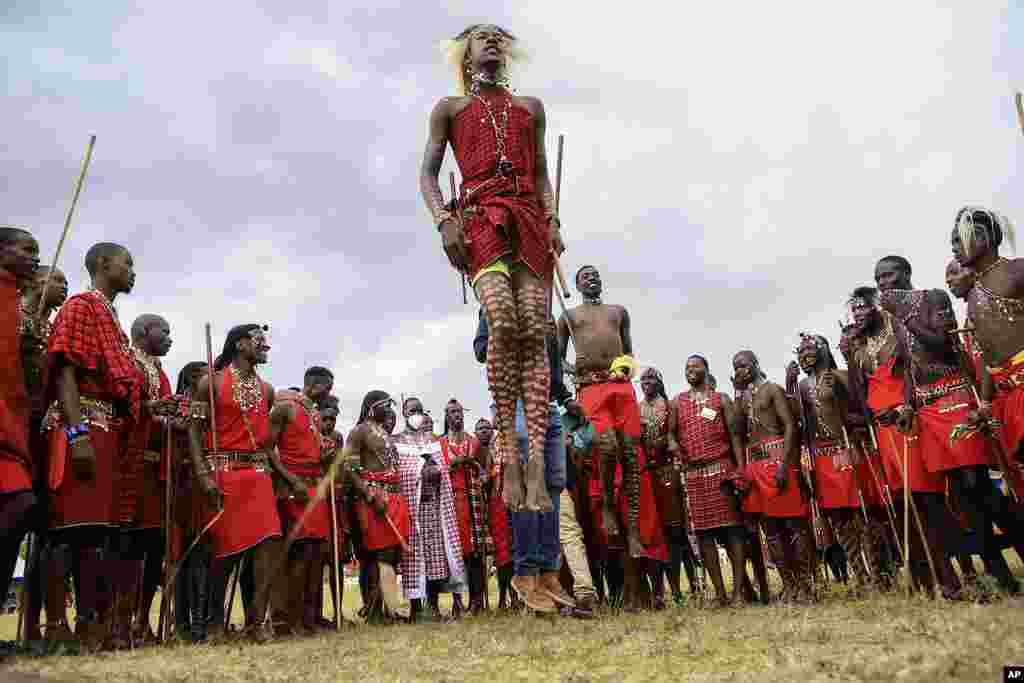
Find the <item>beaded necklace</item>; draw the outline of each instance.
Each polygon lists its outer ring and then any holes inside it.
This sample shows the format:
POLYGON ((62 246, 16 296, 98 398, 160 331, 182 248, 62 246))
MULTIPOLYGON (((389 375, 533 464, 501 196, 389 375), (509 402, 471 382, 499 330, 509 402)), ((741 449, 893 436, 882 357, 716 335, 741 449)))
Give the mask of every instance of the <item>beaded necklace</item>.
POLYGON ((318 408, 307 397, 303 396, 299 402, 308 419, 308 428, 311 433, 315 435, 319 434, 320 430, 320 416, 318 408))
POLYGON ((495 175, 505 177, 511 175, 513 168, 512 162, 507 158, 506 149, 506 138, 509 114, 512 105, 511 97, 506 97, 504 105, 500 114, 501 124, 498 123, 498 119, 490 102, 479 93, 479 87, 473 92, 473 96, 481 102, 489 118, 495 134, 497 153, 498 157, 495 170, 495 175))
POLYGON ((876 368, 878 364, 878 355, 894 336, 894 332, 890 316, 885 311, 881 311, 881 329, 877 335, 865 338, 865 347, 870 359, 876 368))
POLYGON ((1009 261, 1001 257, 977 274, 974 287, 981 293, 978 299, 978 308, 995 310, 1010 323, 1015 322, 1015 315, 1019 314, 1024 316, 1024 300, 999 295, 983 284, 983 278, 996 267, 1009 261))
POLYGON ((243 413, 248 413, 260 406, 263 399, 262 383, 254 371, 248 375, 243 375, 239 368, 233 364, 228 368, 232 378, 232 392, 233 398, 243 413))
POLYGON ((133 347, 134 355, 144 374, 146 379, 146 391, 150 400, 155 400, 159 399, 160 384, 160 363, 159 359, 147 353, 139 347, 133 347))
POLYGON ((89 291, 104 307, 109 313, 113 319, 119 335, 120 349, 126 354, 130 354, 131 350, 129 340, 127 336, 121 328, 117 311, 108 297, 100 289, 93 289, 89 291))

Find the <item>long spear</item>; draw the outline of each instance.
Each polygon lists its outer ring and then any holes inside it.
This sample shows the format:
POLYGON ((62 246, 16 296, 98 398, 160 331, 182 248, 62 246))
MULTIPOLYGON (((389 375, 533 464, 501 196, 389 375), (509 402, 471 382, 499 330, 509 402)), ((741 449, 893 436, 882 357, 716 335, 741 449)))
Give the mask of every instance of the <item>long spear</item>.
POLYGON ((1015 96, 1015 100, 1018 118, 1022 132, 1024 134, 1024 94, 1018 91, 1015 96))
POLYGON ((88 168, 90 163, 93 150, 96 140, 96 136, 91 134, 81 166, 80 171, 74 186, 72 198, 66 215, 62 233, 57 245, 51 267, 46 275, 40 297, 39 317, 40 323, 46 310, 44 304, 53 273, 56 268, 66 240, 88 168))
MULTIPOLYGON (((452 198, 451 200, 452 204, 453 212, 456 221, 463 227, 462 213, 460 205, 460 201, 458 193, 454 171, 450 171, 450 186, 452 198)), ((459 273, 463 304, 468 304, 466 282, 466 273, 460 270, 459 273)))

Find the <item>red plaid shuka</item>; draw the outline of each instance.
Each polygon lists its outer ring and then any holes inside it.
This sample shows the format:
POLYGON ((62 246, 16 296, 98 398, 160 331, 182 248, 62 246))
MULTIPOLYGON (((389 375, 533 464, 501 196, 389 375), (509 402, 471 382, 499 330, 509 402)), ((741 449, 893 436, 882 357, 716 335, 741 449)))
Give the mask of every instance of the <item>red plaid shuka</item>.
POLYGON ((548 227, 534 187, 536 148, 534 116, 527 109, 512 103, 510 93, 488 96, 488 106, 476 98, 456 116, 451 129, 452 148, 462 175, 462 196, 465 209, 463 217, 469 250, 469 275, 471 279, 482 269, 504 256, 524 263, 539 279, 548 280, 553 269, 553 261, 548 245, 548 227), (495 134, 488 112, 489 107, 498 120, 507 115, 505 150, 510 166, 503 175, 496 173, 499 157, 495 134))
POLYGON ((739 511, 735 501, 721 486, 733 473, 735 469, 731 457, 731 446, 721 407, 721 395, 717 393, 710 394, 708 403, 702 404, 690 399, 687 393, 682 393, 676 398, 678 416, 677 438, 682 447, 682 459, 684 466, 685 489, 691 530, 704 530, 740 524, 739 511), (714 418, 710 419, 701 415, 704 409, 715 412, 714 418))
POLYGON ((106 400, 124 400, 128 402, 131 416, 138 420, 143 379, 129 346, 129 342, 116 317, 107 306, 103 295, 93 290, 71 296, 62 307, 54 320, 49 341, 50 366, 48 376, 48 394, 55 398, 56 391, 55 380, 62 366, 69 363, 87 372, 87 376, 80 379, 79 390, 83 395, 106 400))
POLYGON ((411 534, 408 539, 409 551, 402 554, 401 567, 403 594, 409 599, 421 599, 426 597, 426 566, 439 561, 442 554, 448 566, 449 590, 458 590, 467 582, 463 563, 453 491, 447 465, 444 459, 440 443, 431 438, 422 440, 419 434, 401 434, 395 440, 398 456, 401 492, 408 502, 412 524, 411 534), (424 520, 420 518, 420 497, 424 456, 428 456, 439 466, 441 474, 439 516, 437 520, 424 520), (443 544, 426 546, 422 524, 434 521, 441 527, 439 536, 443 539, 443 544))
MULTIPOLYGON (((460 541, 464 557, 483 552, 490 546, 486 521, 486 501, 484 497, 481 470, 471 464, 465 464, 450 472, 455 499, 460 531, 460 541)), ((450 463, 452 459, 464 457, 468 454, 477 459, 480 446, 475 436, 469 435, 467 441, 460 445, 453 443, 446 437, 441 437, 440 442, 446 465, 450 463)))

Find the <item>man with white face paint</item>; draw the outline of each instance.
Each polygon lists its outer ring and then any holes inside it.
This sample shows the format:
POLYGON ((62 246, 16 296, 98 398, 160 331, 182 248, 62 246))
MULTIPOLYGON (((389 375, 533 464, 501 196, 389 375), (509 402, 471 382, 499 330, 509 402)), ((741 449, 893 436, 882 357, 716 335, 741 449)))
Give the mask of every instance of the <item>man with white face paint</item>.
MULTIPOLYGON (((459 538, 459 532, 451 479, 440 442, 433 435, 433 422, 423 410, 422 402, 416 397, 405 398, 402 409, 407 428, 392 440, 397 451, 401 491, 409 504, 411 527, 407 549, 402 553, 401 568, 403 594, 412 601, 412 620, 422 615, 422 600, 427 598, 432 618, 440 619, 439 596, 441 592, 459 593, 466 590, 466 575, 459 538)), ((456 606, 453 610, 453 617, 458 617, 461 610, 456 606)))

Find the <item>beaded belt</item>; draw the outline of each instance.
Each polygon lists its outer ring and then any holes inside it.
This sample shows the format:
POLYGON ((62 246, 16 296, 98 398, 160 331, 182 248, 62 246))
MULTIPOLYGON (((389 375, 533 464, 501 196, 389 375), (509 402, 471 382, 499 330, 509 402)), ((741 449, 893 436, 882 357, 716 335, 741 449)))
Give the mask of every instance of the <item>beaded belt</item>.
POLYGON ((629 381, 617 375, 613 376, 608 369, 599 369, 597 370, 589 370, 581 372, 575 377, 575 385, 578 389, 591 385, 612 382, 622 382, 629 381))
MULTIPOLYGON (((111 428, 118 429, 121 425, 119 420, 115 420, 113 403, 108 401, 84 396, 80 396, 80 409, 82 420, 92 426, 104 431, 110 431, 111 428)), ((42 431, 46 432, 62 426, 64 422, 64 415, 59 401, 52 401, 43 420, 42 431)))
POLYGON ((992 369, 992 377, 995 388, 999 391, 1003 391, 1008 392, 1024 385, 1024 366, 1017 366, 1009 369, 1003 374, 997 369, 992 369))
POLYGON ((840 444, 829 444, 825 445, 815 445, 815 456, 831 457, 833 466, 837 470, 848 468, 853 466, 852 450, 840 444))
POLYGON ((704 478, 715 476, 727 472, 731 467, 731 463, 721 460, 717 460, 712 462, 688 466, 685 471, 687 476, 691 476, 695 477, 704 478))
POLYGON ((953 382, 943 382, 924 388, 918 388, 915 390, 916 398, 924 405, 928 405, 954 392, 967 389, 969 385, 967 378, 961 378, 953 382))
POLYGON ((749 461, 753 462, 776 458, 784 454, 780 453, 773 453, 770 451, 783 450, 785 447, 785 440, 779 440, 748 447, 749 461))
POLYGON ((221 469, 226 470, 230 468, 232 464, 236 464, 251 465, 257 469, 266 469, 269 463, 268 458, 266 453, 262 451, 248 452, 228 451, 219 451, 206 454, 206 462, 214 469, 221 469))

